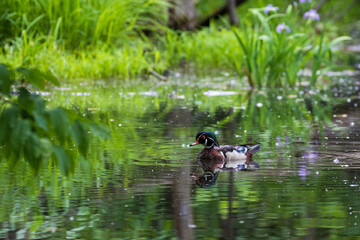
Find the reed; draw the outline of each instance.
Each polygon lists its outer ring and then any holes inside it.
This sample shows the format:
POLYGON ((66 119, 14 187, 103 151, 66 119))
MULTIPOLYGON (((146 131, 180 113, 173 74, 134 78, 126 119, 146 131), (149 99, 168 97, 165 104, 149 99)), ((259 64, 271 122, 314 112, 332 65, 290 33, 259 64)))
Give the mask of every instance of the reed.
MULTIPOLYGON (((281 13, 274 12, 264 13, 266 8, 252 8, 242 15, 241 27, 232 29, 223 20, 211 23, 209 28, 200 29, 194 32, 180 32, 171 30, 166 27, 167 10, 168 4, 166 0, 139 0, 131 1, 109 0, 100 1, 92 0, 62 0, 58 1, 38 0, 13 1, 5 0, 0 2, 0 26, 1 30, 0 41, 2 48, 0 57, 5 63, 15 66, 35 66, 43 70, 50 69, 61 79, 68 81, 75 79, 93 79, 106 78, 129 79, 146 75, 152 70, 162 73, 166 70, 177 71, 185 67, 186 71, 201 74, 216 71, 247 78, 251 86, 264 87, 294 87, 303 79, 297 75, 300 70, 306 67, 313 69, 311 84, 315 86, 322 74, 332 67, 331 57, 333 53, 332 46, 350 38, 344 37, 334 40, 334 28, 330 23, 323 29, 323 22, 312 21, 303 18, 304 14, 312 5, 308 3, 289 7, 281 13), (324 35, 318 33, 327 31, 324 35)), ((264 6, 264 0, 245 4, 248 8, 252 6, 264 6)), ((280 7, 284 6, 284 1, 281 1, 280 7)), ((243 6, 238 11, 244 12, 243 6)))
POLYGON ((244 74, 248 79, 250 87, 281 87, 288 86, 293 87, 302 80, 298 75, 299 71, 305 67, 312 65, 312 74, 311 85, 315 86, 319 75, 325 72, 333 67, 331 60, 332 51, 332 47, 337 44, 350 38, 346 36, 338 37, 331 41, 327 40, 325 34, 326 28, 321 30, 322 34, 318 36, 314 28, 314 20, 320 21, 320 18, 316 11, 311 9, 303 15, 303 19, 299 18, 299 9, 294 9, 292 5, 289 5, 285 13, 273 13, 279 9, 269 4, 266 8, 250 9, 246 19, 241 27, 242 32, 237 29, 233 30, 236 38, 243 53, 243 57, 235 66, 239 73, 244 74), (299 28, 299 23, 304 25, 309 29, 299 28))
POLYGON ((5 0, 0 3, 1 9, 7 9, 3 12, 0 24, 9 26, 9 31, 2 34, 0 41, 12 41, 18 38, 22 38, 24 33, 33 37, 45 37, 44 41, 50 41, 55 44, 64 46, 71 49, 83 48, 89 45, 93 46, 107 44, 122 43, 128 41, 134 36, 138 36, 138 31, 143 30, 152 31, 156 31, 163 28, 166 15, 164 10, 167 5, 166 1, 160 0, 138 0, 130 1, 108 0, 101 1, 97 0, 27 0, 23 1, 17 0, 5 0))

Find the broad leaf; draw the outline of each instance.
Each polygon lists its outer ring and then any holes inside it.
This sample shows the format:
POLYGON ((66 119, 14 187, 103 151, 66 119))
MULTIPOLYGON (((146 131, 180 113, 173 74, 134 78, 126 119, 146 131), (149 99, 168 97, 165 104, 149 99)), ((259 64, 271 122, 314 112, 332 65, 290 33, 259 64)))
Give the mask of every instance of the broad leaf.
POLYGON ((60 86, 60 84, 58 80, 52 73, 53 72, 47 71, 49 72, 43 73, 43 77, 46 81, 47 80, 56 86, 60 86))
POLYGON ((100 124, 93 123, 89 123, 88 125, 92 133, 97 136, 103 139, 108 139, 110 136, 110 131, 107 127, 100 124))
POLYGON ((12 82, 10 78, 11 74, 8 68, 5 64, 0 64, 0 92, 5 93, 3 94, 8 94, 10 93, 10 89, 11 83, 12 82))
POLYGON ((41 153, 40 138, 34 133, 32 133, 28 138, 25 144, 24 149, 24 156, 26 161, 37 171, 39 168, 41 161, 41 153))
POLYGON ((17 71, 21 73, 22 73, 25 78, 26 81, 39 88, 40 89, 44 89, 44 80, 41 72, 37 69, 27 69, 23 67, 20 67, 15 70, 17 71))
POLYGON ((33 98, 29 91, 26 89, 22 87, 19 89, 18 102, 18 106, 23 110, 31 114, 34 108, 34 103, 33 98))
POLYGON ((46 114, 45 103, 43 99, 39 96, 32 96, 34 100, 34 105, 35 107, 33 113, 32 113, 35 120, 36 125, 45 131, 49 130, 48 129, 48 124, 46 120, 46 114))
POLYGON ((55 109, 54 109, 49 112, 50 116, 50 119, 52 128, 58 137, 59 139, 61 144, 63 144, 65 140, 68 135, 69 131, 69 120, 66 113, 65 112, 62 108, 57 108, 55 109))
POLYGON ((12 129, 14 129, 16 121, 18 117, 19 112, 20 112, 18 107, 14 106, 14 107, 7 108, 1 113, 0 120, 0 143, 2 144, 6 144, 9 137, 11 133, 12 129))
POLYGON ((89 143, 90 141, 88 132, 84 124, 78 120, 75 120, 73 124, 71 126, 71 133, 75 142, 76 143, 80 153, 81 154, 84 156, 86 156, 88 151, 89 143))
POLYGON ((44 161, 48 160, 51 156, 53 152, 53 146, 49 139, 47 138, 41 138, 40 141, 41 158, 42 161, 44 161))
POLYGON ((34 111, 33 116, 37 127, 41 128, 42 130, 47 131, 48 129, 48 125, 45 117, 44 114, 42 114, 36 111, 34 111))
POLYGON ((71 164, 71 160, 69 156, 65 150, 59 146, 53 146, 53 151, 55 154, 57 161, 58 166, 59 166, 61 171, 67 176, 70 170, 71 164))
POLYGON ((28 69, 23 67, 20 67, 14 70, 20 73, 24 76, 26 81, 39 88, 40 89, 44 89, 45 83, 46 80, 57 86, 61 85, 60 84, 56 77, 49 71, 48 71, 45 73, 35 68, 28 69))
POLYGON ((12 148, 15 152, 21 152, 27 140, 31 133, 31 128, 30 121, 26 119, 17 119, 15 122, 16 125, 15 126, 12 130, 10 136, 10 144, 12 148))

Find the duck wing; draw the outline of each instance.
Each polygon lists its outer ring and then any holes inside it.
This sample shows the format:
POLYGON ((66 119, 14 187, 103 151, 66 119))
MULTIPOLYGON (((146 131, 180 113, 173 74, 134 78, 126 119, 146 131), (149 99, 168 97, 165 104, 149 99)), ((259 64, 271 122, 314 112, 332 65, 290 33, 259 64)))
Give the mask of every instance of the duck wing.
POLYGON ((248 157, 250 157, 261 149, 261 145, 259 144, 257 144, 252 146, 248 145, 239 145, 235 146, 231 145, 220 145, 216 150, 223 153, 226 157, 226 153, 231 152, 243 153, 244 154, 248 157))

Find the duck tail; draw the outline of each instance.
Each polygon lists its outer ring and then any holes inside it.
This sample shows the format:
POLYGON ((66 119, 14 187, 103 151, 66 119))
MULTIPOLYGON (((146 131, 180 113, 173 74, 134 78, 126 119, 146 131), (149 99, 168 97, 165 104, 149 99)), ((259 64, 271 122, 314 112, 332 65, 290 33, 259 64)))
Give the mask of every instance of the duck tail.
POLYGON ((261 149, 261 145, 260 144, 256 144, 256 145, 249 147, 249 148, 246 154, 247 154, 248 157, 250 157, 261 149))

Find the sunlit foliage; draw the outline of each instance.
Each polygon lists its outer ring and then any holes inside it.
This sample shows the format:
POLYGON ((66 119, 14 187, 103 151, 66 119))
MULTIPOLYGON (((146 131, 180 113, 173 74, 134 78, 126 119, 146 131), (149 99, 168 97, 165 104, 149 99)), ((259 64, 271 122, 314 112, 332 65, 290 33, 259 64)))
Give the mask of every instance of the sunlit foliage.
POLYGON ((86 120, 78 117, 74 112, 60 107, 52 109, 46 109, 46 103, 42 97, 31 92, 28 87, 43 90, 45 89, 46 80, 56 85, 59 85, 58 81, 50 72, 44 73, 34 68, 29 69, 22 67, 13 69, 1 63, 0 68, 0 91, 1 95, 0 134, 0 153, 2 158, 15 163, 22 157, 37 171, 40 165, 51 157, 66 175, 73 170, 74 166, 73 162, 76 160, 78 153, 71 145, 75 144, 81 155, 86 157, 90 142, 89 130, 95 135, 105 138, 107 137, 106 128, 86 120))

